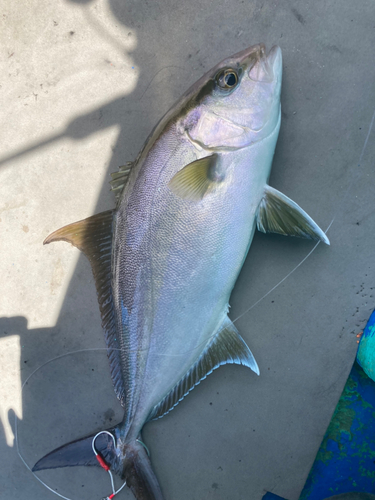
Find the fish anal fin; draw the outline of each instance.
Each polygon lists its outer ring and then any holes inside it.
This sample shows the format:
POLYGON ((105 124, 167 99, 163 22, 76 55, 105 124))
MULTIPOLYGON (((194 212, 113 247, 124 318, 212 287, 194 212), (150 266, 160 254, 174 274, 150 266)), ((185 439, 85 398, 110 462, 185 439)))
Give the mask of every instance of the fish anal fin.
POLYGON ((321 241, 329 245, 329 240, 325 234, 321 229, 306 212, 288 197, 270 186, 266 186, 264 196, 261 201, 258 209, 257 220, 257 226, 258 230, 265 233, 269 232, 315 240, 316 241, 321 241))
POLYGON ((114 193, 117 201, 118 200, 123 189, 128 181, 131 170, 134 164, 133 162, 127 162, 126 164, 119 167, 119 171, 111 174, 112 180, 110 181, 111 189, 114 193))
POLYGON ((223 179, 222 173, 220 173, 218 165, 218 154, 214 154, 194 161, 184 167, 172 177, 169 183, 169 187, 173 193, 181 198, 193 201, 198 201, 208 194, 214 185, 223 179))
POLYGON ((44 244, 48 244, 57 241, 66 241, 78 248, 86 255, 90 262, 95 280, 98 299, 102 320, 102 325, 104 329, 111 374, 117 396, 124 407, 125 403, 125 390, 121 370, 121 360, 119 344, 117 340, 111 281, 112 232, 114 210, 109 210, 63 227, 50 235, 45 239, 44 244))
POLYGON ((233 323, 227 317, 219 331, 208 343, 202 354, 176 386, 154 407, 149 416, 148 420, 160 418, 171 411, 190 391, 217 368, 222 365, 227 364, 236 364, 243 365, 252 369, 255 373, 259 375, 259 369, 254 357, 249 348, 238 332, 233 323))

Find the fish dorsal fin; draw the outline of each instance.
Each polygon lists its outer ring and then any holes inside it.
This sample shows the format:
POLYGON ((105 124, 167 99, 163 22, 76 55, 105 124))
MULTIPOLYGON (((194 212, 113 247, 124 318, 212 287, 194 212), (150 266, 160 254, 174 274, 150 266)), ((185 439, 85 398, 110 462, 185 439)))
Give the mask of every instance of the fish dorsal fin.
POLYGON ((269 232, 315 240, 316 241, 321 241, 329 245, 329 240, 325 234, 307 213, 298 205, 286 196, 277 190, 269 186, 266 186, 264 196, 260 203, 257 216, 257 226, 258 230, 265 233, 269 232))
POLYGON ((187 165, 173 176, 169 183, 169 187, 175 194, 181 198, 193 201, 199 201, 207 194, 208 194, 214 185, 222 180, 222 176, 218 174, 217 161, 218 157, 217 153, 209 156, 196 160, 187 165))
POLYGON ((127 184, 131 170, 134 164, 133 162, 127 162, 126 164, 119 167, 119 171, 111 174, 112 180, 110 181, 111 189, 114 193, 117 201, 118 200, 123 189, 126 184, 127 184))
POLYGON ((45 239, 44 244, 48 244, 57 241, 67 241, 82 251, 90 261, 95 280, 100 309, 110 365, 111 375, 117 396, 123 407, 125 403, 125 389, 122 376, 121 365, 120 347, 117 340, 111 281, 112 230, 114 210, 109 210, 63 227, 50 235, 45 239))
POLYGON ((241 364, 248 367, 259 375, 259 369, 254 357, 249 348, 238 332, 233 323, 226 317, 220 330, 208 343, 202 354, 176 386, 154 407, 149 416, 148 420, 160 418, 171 411, 190 391, 217 368, 222 365, 227 364, 241 364))

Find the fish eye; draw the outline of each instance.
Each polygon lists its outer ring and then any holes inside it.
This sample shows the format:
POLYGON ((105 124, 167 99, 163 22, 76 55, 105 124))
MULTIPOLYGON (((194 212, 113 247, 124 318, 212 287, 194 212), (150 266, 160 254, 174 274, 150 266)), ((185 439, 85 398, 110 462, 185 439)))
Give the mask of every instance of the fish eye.
POLYGON ((221 88, 225 89, 227 90, 232 89, 237 85, 238 81, 238 76, 237 72, 233 69, 227 69, 218 74, 217 78, 217 82, 221 88))

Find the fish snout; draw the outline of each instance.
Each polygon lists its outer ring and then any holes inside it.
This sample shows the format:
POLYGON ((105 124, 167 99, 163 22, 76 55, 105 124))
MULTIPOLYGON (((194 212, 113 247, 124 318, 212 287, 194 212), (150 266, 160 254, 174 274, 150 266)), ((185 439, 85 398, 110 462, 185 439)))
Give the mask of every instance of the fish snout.
POLYGON ((281 77, 282 69, 282 52, 280 47, 276 45, 271 48, 267 57, 268 62, 271 67, 272 67, 273 71, 275 77, 279 78, 280 75, 281 77))
POLYGON ((249 75, 250 79, 254 81, 259 82, 271 83, 276 81, 280 79, 281 73, 282 63, 282 59, 281 50, 279 46, 273 46, 267 56, 266 51, 264 44, 260 44, 255 64, 250 68, 249 75))

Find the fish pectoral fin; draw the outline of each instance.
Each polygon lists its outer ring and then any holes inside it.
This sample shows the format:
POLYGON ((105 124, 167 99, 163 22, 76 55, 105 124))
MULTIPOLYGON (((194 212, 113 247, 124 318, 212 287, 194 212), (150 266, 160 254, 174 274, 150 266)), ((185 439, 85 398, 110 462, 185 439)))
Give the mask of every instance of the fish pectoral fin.
POLYGON ((243 365, 250 368, 259 376, 259 368, 252 353, 232 322, 227 316, 219 331, 208 343, 202 354, 176 386, 154 407, 149 416, 148 420, 160 418, 171 411, 190 391, 216 369, 221 365, 230 364, 236 364, 243 365))
POLYGON ((111 189, 114 193, 117 201, 118 200, 123 189, 128 181, 131 170, 134 164, 133 162, 127 162, 126 164, 119 167, 119 171, 111 174, 112 180, 110 181, 111 189))
POLYGON ((258 230, 265 233, 269 232, 315 240, 316 241, 321 241, 329 245, 329 240, 323 231, 301 207, 289 198, 277 190, 269 186, 266 186, 265 192, 258 209, 257 218, 257 226, 258 230))
POLYGON ((109 210, 63 227, 50 235, 45 239, 44 244, 48 244, 57 241, 67 241, 82 251, 90 261, 95 281, 99 304, 106 341, 111 374, 116 394, 124 408, 125 402, 125 388, 121 368, 120 348, 116 333, 116 326, 114 314, 113 298, 111 282, 112 231, 114 210, 109 210))
POLYGON ((181 198, 193 201, 199 201, 207 194, 208 194, 212 187, 223 179, 218 170, 218 154, 214 154, 209 156, 196 160, 182 168, 178 173, 173 176, 168 185, 172 192, 181 198))

